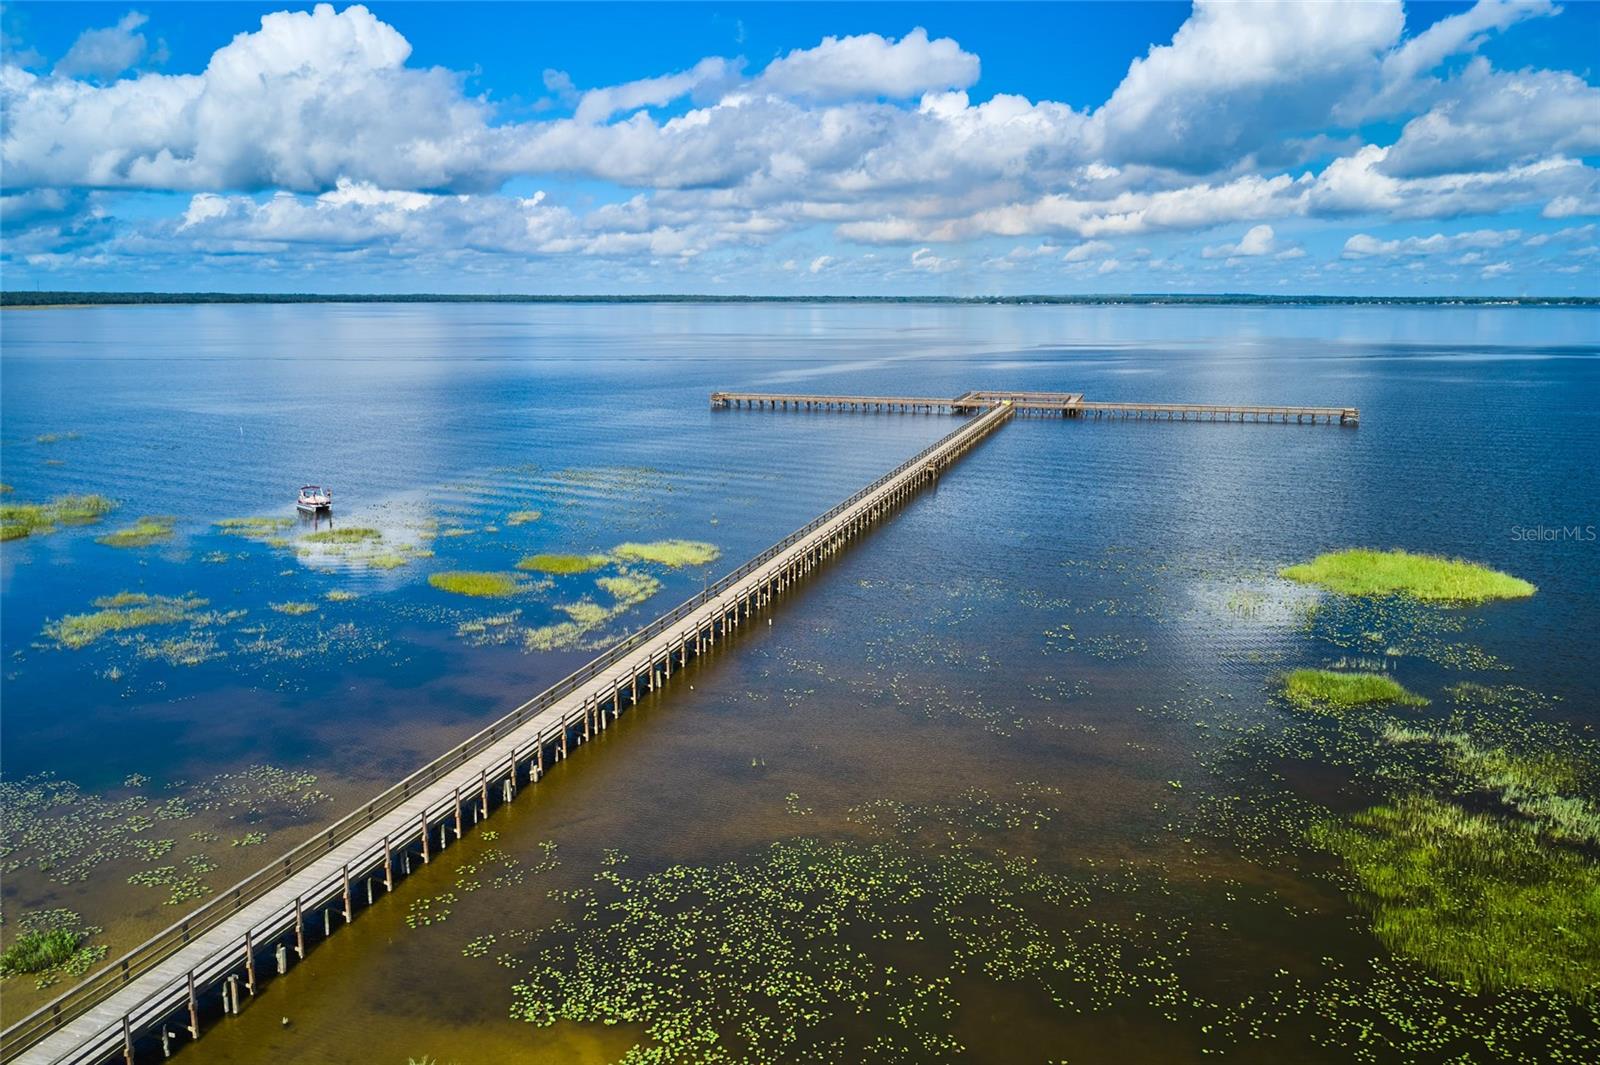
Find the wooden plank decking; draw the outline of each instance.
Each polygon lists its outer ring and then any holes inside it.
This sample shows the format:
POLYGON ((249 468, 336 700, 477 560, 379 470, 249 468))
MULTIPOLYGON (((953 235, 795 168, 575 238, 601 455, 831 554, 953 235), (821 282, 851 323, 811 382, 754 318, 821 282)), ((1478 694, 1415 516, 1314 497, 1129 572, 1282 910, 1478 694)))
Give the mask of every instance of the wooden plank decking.
POLYGON ((397 879, 461 835, 579 745, 604 730, 646 693, 663 685, 693 658, 706 654, 810 572, 864 533, 1015 413, 1004 403, 987 408, 926 449, 719 581, 348 816, 0 1034, 0 1058, 30 1065, 92 1065, 119 1056, 131 1063, 164 1053, 168 1037, 178 1044, 196 1038, 223 1013, 236 1012, 262 982, 393 888, 397 879))

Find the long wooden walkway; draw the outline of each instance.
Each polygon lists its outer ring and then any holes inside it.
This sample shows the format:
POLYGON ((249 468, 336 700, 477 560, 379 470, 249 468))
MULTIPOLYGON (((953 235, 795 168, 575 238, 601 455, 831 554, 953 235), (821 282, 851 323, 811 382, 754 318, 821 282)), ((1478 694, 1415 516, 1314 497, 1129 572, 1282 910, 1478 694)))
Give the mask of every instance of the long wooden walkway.
POLYGON ((222 1014, 239 1012, 269 974, 285 971, 314 945, 393 889, 399 878, 440 851, 585 741, 595 736, 696 657, 706 655, 830 557, 867 531, 1015 413, 1003 402, 986 408, 942 439, 443 756, 25 1019, 0 1034, 0 1058, 32 1065, 92 1065, 121 1056, 131 1065, 198 1036, 222 1014))
POLYGON ((1359 423, 1359 409, 1352 407, 1235 404, 1086 402, 1080 392, 974 391, 947 400, 929 397, 818 395, 718 391, 711 394, 712 407, 726 408, 949 413, 968 413, 1005 403, 1021 414, 1057 415, 1074 418, 1112 418, 1142 420, 1266 422, 1355 426, 1359 423))

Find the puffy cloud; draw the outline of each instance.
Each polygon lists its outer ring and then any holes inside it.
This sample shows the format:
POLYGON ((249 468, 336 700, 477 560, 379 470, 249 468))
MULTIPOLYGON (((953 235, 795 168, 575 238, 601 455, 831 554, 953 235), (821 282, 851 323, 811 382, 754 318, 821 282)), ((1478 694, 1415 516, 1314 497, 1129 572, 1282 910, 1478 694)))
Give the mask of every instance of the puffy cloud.
POLYGON ((145 35, 134 32, 148 21, 147 15, 130 11, 113 26, 84 31, 55 66, 54 73, 64 77, 90 76, 104 79, 113 78, 139 63, 145 54, 147 46, 145 35))
POLYGON ((338 12, 324 3, 310 12, 281 12, 263 16, 259 31, 239 35, 214 54, 200 75, 145 74, 98 87, 66 77, 39 77, 12 65, 0 72, 0 97, 7 119, 2 155, 8 184, 181 189, 287 189, 315 191, 333 186, 340 176, 354 176, 393 188, 481 187, 497 182, 484 162, 492 157, 487 105, 463 97, 457 76, 446 71, 406 68, 410 46, 399 33, 359 5, 338 12))
POLYGON ((1203 258, 1239 258, 1264 256, 1280 250, 1276 244, 1274 231, 1271 225, 1261 224, 1251 228, 1236 243, 1213 246, 1203 249, 1202 254, 1203 258))
POLYGON ((1222 167, 1288 133, 1310 130, 1325 124, 1335 103, 1348 93, 1352 84, 1376 69, 1379 59, 1400 37, 1404 19, 1398 0, 1352 4, 1303 3, 1233 3, 1220 0, 1197 0, 1193 13, 1168 45, 1154 46, 1145 58, 1133 60, 1127 75, 1094 119, 1107 158, 1203 172, 1222 167))
POLYGON ((1600 152, 1600 91, 1573 74, 1549 71, 1495 72, 1483 58, 1474 60, 1452 90, 1452 98, 1406 124, 1397 142, 1388 151, 1382 168, 1394 177, 1414 177, 1491 169, 1553 155, 1583 156, 1600 152))
POLYGON ((838 101, 864 97, 913 98, 928 92, 969 87, 979 79, 980 57, 965 51, 951 38, 930 39, 925 29, 917 27, 898 41, 872 33, 846 37, 827 37, 815 48, 796 50, 770 63, 752 86, 756 90, 819 101, 838 101))
MULTIPOLYGON (((1556 10, 1544 0, 1485 0, 1405 40, 1398 4, 1235 4, 1201 1, 1170 43, 1152 47, 1097 110, 999 92, 974 99, 980 60, 948 37, 851 35, 787 53, 748 77, 739 58, 710 57, 685 70, 581 92, 561 70, 544 70, 545 97, 532 110, 572 108, 572 117, 509 120, 490 99, 468 96, 457 73, 412 66, 410 43, 363 7, 273 13, 217 51, 200 74, 138 74, 104 84, 6 63, 0 77, 8 245, 16 225, 66 244, 112 228, 96 188, 194 192, 181 216, 122 225, 123 247, 198 247, 273 254, 356 253, 436 256, 457 248, 480 254, 688 257, 764 246, 809 231, 779 253, 798 273, 873 269, 871 255, 840 262, 811 243, 824 226, 845 242, 907 245, 876 268, 942 274, 965 262, 936 244, 1000 238, 1044 238, 1003 255, 983 249, 971 261, 1002 269, 1063 260, 1074 277, 1144 261, 1113 253, 1112 240, 1132 234, 1188 234, 1225 226, 1234 242, 1163 251, 1167 264, 1305 256, 1274 233, 1290 220, 1360 217, 1361 225, 1539 209, 1552 218, 1600 212, 1600 175, 1581 160, 1600 151, 1598 91, 1577 75, 1550 71, 1498 72, 1484 59, 1445 64, 1519 21, 1556 10), (609 183, 601 205, 581 214, 542 199, 495 193, 508 181, 552 175, 609 183), (72 201, 52 215, 52 196, 72 201)), ((1383 257, 1357 241, 1343 270, 1383 257)), ((142 25, 125 19, 116 29, 131 38, 142 25)))

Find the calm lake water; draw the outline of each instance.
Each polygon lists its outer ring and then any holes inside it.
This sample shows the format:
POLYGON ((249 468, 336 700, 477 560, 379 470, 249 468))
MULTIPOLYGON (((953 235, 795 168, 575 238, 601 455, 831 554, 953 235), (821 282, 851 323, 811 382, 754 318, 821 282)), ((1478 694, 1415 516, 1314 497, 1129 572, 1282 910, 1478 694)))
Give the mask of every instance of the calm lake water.
MULTIPOLYGON (((1600 314, 1562 309, 358 305, 104 308, 5 313, 1 321, 5 503, 97 492, 119 504, 99 521, 7 541, 0 556, 6 935, 63 909, 113 956, 444 749, 953 428, 951 417, 709 410, 712 389, 954 395, 971 388, 1084 391, 1090 399, 1360 406, 1360 428, 1015 420, 756 627, 577 755, 343 932, 181 1057, 197 1061, 497 1062, 645 1060, 988 1061, 1587 1060, 1600 1056, 1594 999, 1519 986, 1467 990, 1425 959, 1389 951, 1339 860, 1311 842, 1312 827, 1442 782, 1383 733, 1397 721, 1569 759, 1568 797, 1600 800, 1600 680, 1592 665, 1600 592, 1600 544, 1533 531, 1600 525, 1600 314), (1462 609, 1337 602, 1276 577, 1279 566, 1357 544, 1462 555, 1535 582, 1533 599, 1462 609), (1343 664, 1390 672, 1432 706, 1340 718, 1295 710, 1275 694, 1285 669, 1343 664), (537 552, 596 553, 670 538, 709 542, 722 554, 705 567, 623 561, 552 578, 515 565, 537 552), (293 490, 308 480, 333 486, 335 529, 376 529, 377 538, 329 546, 293 514, 293 490), (516 574, 511 596, 471 599, 429 585, 428 575, 456 569, 516 574), (142 516, 171 516, 171 534, 141 547, 98 542, 142 516), (90 633, 63 618, 143 608, 159 623, 90 633)), ((67 985, 5 979, 8 1022, 67 985)))

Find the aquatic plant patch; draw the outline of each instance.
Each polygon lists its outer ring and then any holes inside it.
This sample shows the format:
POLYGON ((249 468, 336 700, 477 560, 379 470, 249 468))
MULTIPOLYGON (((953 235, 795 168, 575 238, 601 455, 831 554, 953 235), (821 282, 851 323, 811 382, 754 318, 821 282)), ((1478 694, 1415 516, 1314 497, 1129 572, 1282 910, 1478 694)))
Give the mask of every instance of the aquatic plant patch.
POLYGON ((616 559, 627 562, 655 563, 673 568, 681 568, 707 565, 721 556, 720 548, 711 543, 681 539, 671 539, 644 543, 623 543, 613 549, 612 554, 616 559))
POLYGON ((1298 582, 1314 584, 1344 595, 1357 596, 1407 595, 1426 601, 1472 603, 1532 596, 1537 589, 1531 583, 1481 565, 1461 560, 1397 550, 1352 549, 1319 555, 1310 562, 1283 568, 1279 575, 1298 582))
POLYGON ((26 912, 18 922, 19 934, 0 956, 0 978, 31 974, 36 977, 36 987, 41 989, 53 985, 63 976, 81 977, 106 956, 108 949, 105 945, 91 945, 87 941, 102 932, 102 928, 84 925, 79 915, 70 909, 56 908, 26 912))
POLYGON ((128 548, 144 547, 171 541, 177 518, 170 516, 145 516, 136 519, 134 524, 96 538, 96 542, 109 546, 128 548))
POLYGON ((541 511, 534 509, 516 511, 507 515, 506 524, 510 526, 518 526, 538 521, 542 516, 541 511))
POLYGON ((166 597, 135 593, 122 593, 94 601, 101 609, 88 613, 67 615, 58 620, 45 624, 44 635, 66 648, 81 649, 108 634, 146 627, 174 624, 188 620, 194 612, 207 605, 207 601, 199 598, 166 597))
POLYGON ((591 571, 606 566, 611 560, 609 556, 601 554, 546 554, 527 555, 516 564, 517 569, 541 572, 556 575, 578 574, 591 571))
POLYGON ((225 519, 215 522, 216 527, 225 534, 240 536, 248 539, 263 540, 278 536, 295 524, 295 519, 286 517, 259 516, 255 517, 225 519))
POLYGON ((11 540, 54 532, 59 525, 81 525, 95 522, 116 508, 116 503, 106 497, 92 494, 80 495, 62 495, 47 503, 0 503, 0 540, 11 540))
POLYGON ((363 543, 382 539, 382 533, 376 529, 364 527, 342 527, 313 532, 301 538, 302 542, 313 544, 340 544, 363 543))
POLYGON ((281 602, 269 603, 270 609, 278 613, 293 616, 299 616, 311 613, 317 610, 317 604, 303 601, 287 601, 281 602))
POLYGON ((1343 672, 1315 669, 1301 669, 1290 672, 1283 678, 1283 692, 1290 702, 1304 709, 1342 709, 1384 703, 1406 706, 1426 706, 1429 700, 1410 691, 1387 675, 1361 672, 1343 672))
POLYGON ((597 586, 613 598, 616 607, 620 608, 634 605, 644 602, 654 596, 662 587, 661 581, 647 574, 631 572, 624 572, 617 575, 598 578, 596 582, 597 586))
POLYGON ((429 584, 435 588, 458 595, 477 597, 503 597, 513 595, 525 589, 515 573, 484 571, 444 571, 428 575, 429 584))
MULTIPOLYGON (((135 793, 115 798, 83 790, 73 783, 46 774, 0 781, 0 872, 13 879, 27 869, 58 885, 86 881, 103 862, 149 861, 171 852, 175 841, 151 832, 176 833, 169 825, 215 811, 248 820, 271 816, 300 819, 331 797, 315 787, 316 776, 267 765, 254 765, 197 782, 155 789, 145 780, 128 785, 135 793)), ((215 832, 189 833, 190 842, 205 844, 220 842, 215 832)))
POLYGON ((1358 902, 1372 912, 1374 934, 1394 951, 1417 959, 1470 990, 1489 988, 1530 988, 1556 991, 1589 1002, 1600 992, 1600 864, 1577 850, 1544 844, 1535 826, 1466 810, 1427 796, 1408 796, 1386 806, 1374 807, 1343 822, 1325 822, 1312 829, 1311 840, 1343 859, 1356 881, 1358 902))

